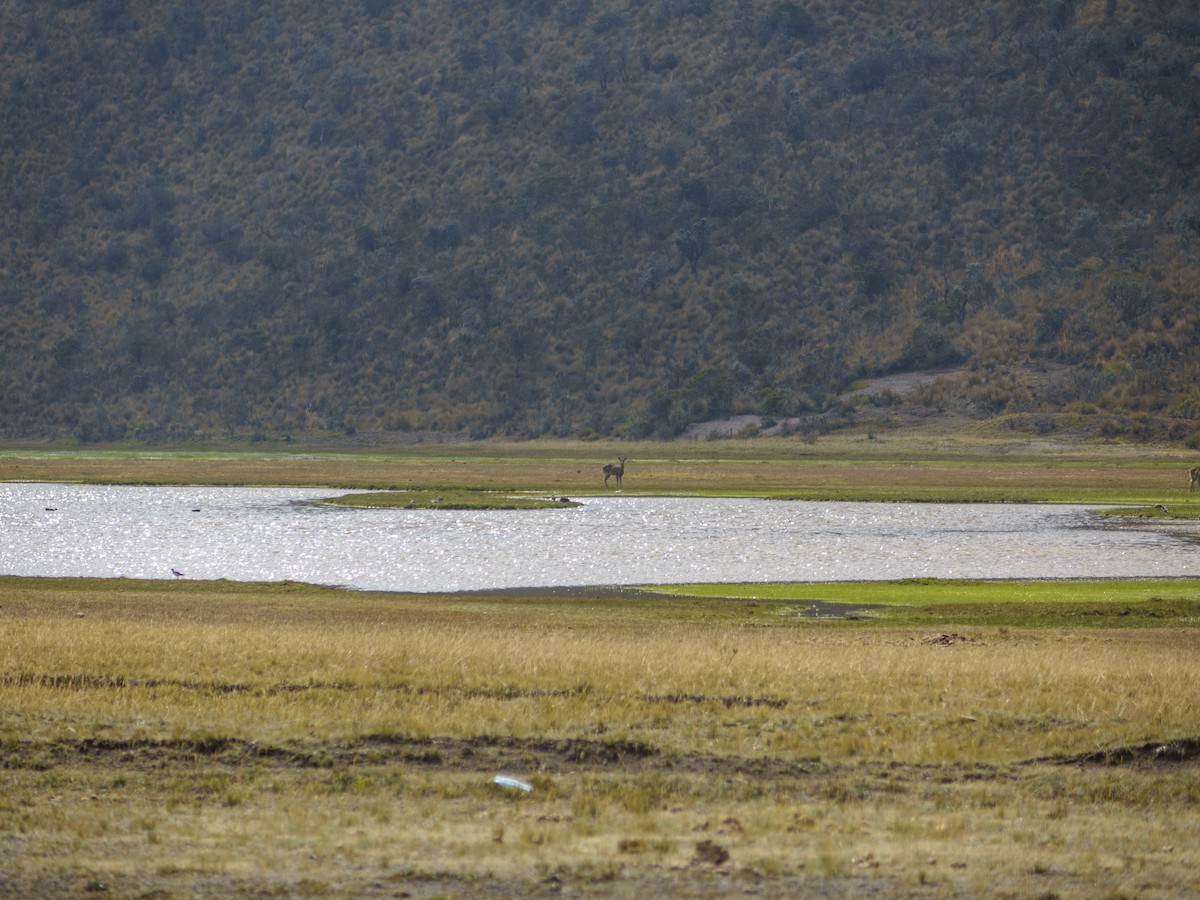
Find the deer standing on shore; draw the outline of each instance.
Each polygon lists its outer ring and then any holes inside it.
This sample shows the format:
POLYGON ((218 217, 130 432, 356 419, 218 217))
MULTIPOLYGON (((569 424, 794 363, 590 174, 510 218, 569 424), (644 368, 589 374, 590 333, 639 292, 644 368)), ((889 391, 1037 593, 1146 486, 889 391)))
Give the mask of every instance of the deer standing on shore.
POLYGON ((625 464, 627 457, 619 457, 619 464, 605 464, 603 468, 605 486, 607 486, 610 477, 615 477, 617 487, 621 485, 625 464))
POLYGON ((1195 491, 1200 483, 1200 466, 1189 468, 1190 483, 1188 491, 1195 491))

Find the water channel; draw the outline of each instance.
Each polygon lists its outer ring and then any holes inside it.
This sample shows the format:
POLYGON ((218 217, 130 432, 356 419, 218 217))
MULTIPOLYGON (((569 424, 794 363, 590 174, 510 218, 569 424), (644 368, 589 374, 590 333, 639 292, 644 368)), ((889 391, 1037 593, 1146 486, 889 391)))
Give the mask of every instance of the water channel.
POLYGON ((292 580, 364 589, 428 592, 525 587, 623 585, 704 582, 875 580, 915 577, 964 578, 1149 577, 1200 576, 1200 553, 1186 534, 1196 526, 1144 526, 1097 516, 1089 507, 1070 505, 987 505, 772 501, 756 499, 604 496, 584 499, 581 508, 535 511, 367 510, 317 506, 307 502, 344 491, 272 488, 146 487, 5 483, 0 485, 0 575, 171 578, 172 567, 190 578, 247 581, 292 580))

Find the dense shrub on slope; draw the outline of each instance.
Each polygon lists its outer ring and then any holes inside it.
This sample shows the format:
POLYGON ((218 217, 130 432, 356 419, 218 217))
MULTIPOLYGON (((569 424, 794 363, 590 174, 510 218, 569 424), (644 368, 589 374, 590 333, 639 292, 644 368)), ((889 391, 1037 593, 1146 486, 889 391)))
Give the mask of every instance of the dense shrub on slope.
POLYGON ((862 375, 956 363, 973 371, 935 401, 980 415, 1070 410, 1140 417, 1139 432, 1190 431, 1195 402, 1200 195, 1196 68, 1200 18, 1196 2, 919 3, 863 4, 679 0, 405 4, 388 0, 267 5, 201 0, 186 4, 0 0, 3 239, 0 243, 0 429, 8 436, 74 435, 85 440, 424 428, 490 433, 674 434, 690 421, 750 411, 779 416, 819 410, 862 375), (1041 391, 1013 389, 1015 371, 1047 359, 1071 372, 1041 391))

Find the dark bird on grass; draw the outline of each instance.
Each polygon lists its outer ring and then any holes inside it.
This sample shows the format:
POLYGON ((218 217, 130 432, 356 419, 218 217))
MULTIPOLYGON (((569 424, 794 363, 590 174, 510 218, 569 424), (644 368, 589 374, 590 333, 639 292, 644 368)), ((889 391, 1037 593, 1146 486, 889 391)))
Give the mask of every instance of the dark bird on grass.
POLYGON ((172 567, 171 570, 172 573, 176 578, 185 577, 183 573, 172 567))

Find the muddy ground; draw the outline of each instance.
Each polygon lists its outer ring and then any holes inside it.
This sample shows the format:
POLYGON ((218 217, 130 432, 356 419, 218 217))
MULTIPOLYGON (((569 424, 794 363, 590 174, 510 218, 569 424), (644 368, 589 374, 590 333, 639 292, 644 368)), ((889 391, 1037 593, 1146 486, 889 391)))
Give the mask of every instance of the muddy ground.
MULTIPOLYGON (((747 777, 766 780, 820 778, 847 771, 868 774, 876 768, 896 777, 943 779, 1001 777, 1013 767, 984 765, 832 764, 813 759, 665 754, 642 742, 500 737, 494 736, 417 738, 394 735, 370 735, 351 742, 290 742, 274 745, 217 736, 195 740, 112 740, 97 738, 43 742, 10 741, 0 746, 0 769, 92 765, 127 770, 161 771, 174 766, 193 766, 202 760, 225 767, 342 768, 357 766, 416 766, 447 771, 489 773, 505 771, 557 775, 610 771, 628 775, 650 772, 684 773, 718 777, 747 777)), ((1200 737, 1111 749, 1073 756, 1034 759, 1020 765, 1075 765, 1141 767, 1187 765, 1200 767, 1200 737)), ((732 698, 729 703, 748 704, 751 698, 732 698)))

